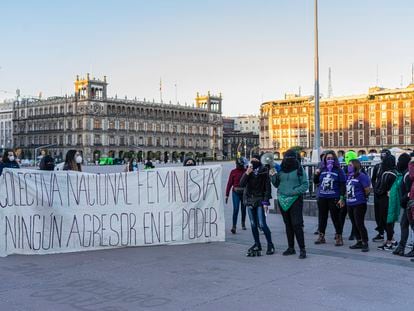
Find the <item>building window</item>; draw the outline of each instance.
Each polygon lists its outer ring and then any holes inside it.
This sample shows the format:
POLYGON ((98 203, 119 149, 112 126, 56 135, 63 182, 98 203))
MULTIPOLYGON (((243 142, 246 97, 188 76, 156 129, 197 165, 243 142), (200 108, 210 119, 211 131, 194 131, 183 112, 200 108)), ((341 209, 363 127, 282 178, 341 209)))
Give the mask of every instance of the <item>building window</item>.
POLYGON ((404 135, 410 135, 411 133, 411 128, 409 127, 404 127, 404 135))
POLYGON ((376 145, 376 137, 370 137, 369 140, 370 145, 372 146, 376 145))
POLYGON ((101 120, 99 119, 94 119, 94 129, 102 129, 102 127, 101 120))
POLYGON ((409 136, 404 136, 404 144, 407 145, 411 144, 411 137, 409 136))
POLYGON ((398 136, 394 136, 393 135, 392 140, 393 145, 398 145, 399 143, 399 137, 398 136))
POLYGON ((399 129, 397 128, 393 128, 392 131, 393 136, 394 135, 398 135, 399 133, 399 129))

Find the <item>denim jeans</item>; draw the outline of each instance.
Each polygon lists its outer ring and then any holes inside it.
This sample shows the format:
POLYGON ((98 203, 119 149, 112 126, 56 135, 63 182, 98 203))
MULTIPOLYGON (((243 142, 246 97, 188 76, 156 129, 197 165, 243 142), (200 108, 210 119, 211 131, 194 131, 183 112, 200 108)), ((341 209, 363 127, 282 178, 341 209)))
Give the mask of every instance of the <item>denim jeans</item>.
POLYGON ((246 208, 242 200, 242 194, 237 194, 237 193, 233 191, 232 193, 233 211, 233 227, 236 227, 238 215, 240 207, 241 207, 241 223, 244 227, 245 223, 246 217, 246 208))
POLYGON ((266 221, 266 217, 263 206, 255 207, 249 206, 247 207, 248 211, 251 225, 252 232, 256 245, 261 245, 259 236, 259 232, 258 225, 262 229, 265 235, 268 244, 272 243, 271 234, 270 230, 267 225, 266 221))

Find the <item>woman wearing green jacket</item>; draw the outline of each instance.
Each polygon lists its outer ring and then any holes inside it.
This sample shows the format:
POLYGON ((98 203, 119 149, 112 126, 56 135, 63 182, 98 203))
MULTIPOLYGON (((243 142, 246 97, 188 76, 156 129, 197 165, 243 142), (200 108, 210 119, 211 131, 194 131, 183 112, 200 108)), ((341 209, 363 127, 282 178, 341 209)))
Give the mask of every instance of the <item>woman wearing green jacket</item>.
POLYGON ((271 171, 271 182, 278 190, 277 195, 279 207, 285 224, 288 243, 288 249, 282 254, 286 256, 296 254, 294 246, 294 240, 295 236, 300 249, 300 259, 306 258, 306 251, 305 249, 303 213, 303 194, 307 191, 309 186, 306 172, 300 164, 298 154, 293 150, 288 150, 285 154, 281 166, 281 171, 278 173, 271 171))

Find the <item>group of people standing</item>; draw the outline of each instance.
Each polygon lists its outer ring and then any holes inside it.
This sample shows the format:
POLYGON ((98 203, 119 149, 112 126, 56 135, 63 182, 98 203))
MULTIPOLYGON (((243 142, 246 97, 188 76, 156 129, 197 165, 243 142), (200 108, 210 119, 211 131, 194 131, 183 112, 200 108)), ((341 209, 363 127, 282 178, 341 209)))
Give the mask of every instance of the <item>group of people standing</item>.
MULTIPOLYGON (((321 160, 313 176, 313 181, 317 188, 318 222, 317 239, 314 244, 327 244, 325 233, 330 213, 335 232, 335 246, 344 246, 343 230, 347 214, 352 224, 352 229, 349 240, 357 240, 349 248, 367 253, 369 249, 368 231, 365 225, 365 216, 367 212, 369 194, 374 192, 374 208, 378 234, 371 241, 376 242, 383 242, 377 249, 382 250, 390 250, 395 255, 414 257, 414 248, 405 254, 410 228, 414 231, 414 154, 403 153, 396 160, 389 150, 385 149, 381 151, 381 162, 374 167, 372 177, 365 171, 355 151, 349 151, 344 155, 345 167, 341 164, 335 152, 330 150, 322 153, 321 160), (401 237, 398 243, 394 238, 394 224, 400 218, 401 237)), ((301 165, 300 157, 296 151, 288 150, 285 154, 280 166, 274 168, 261 164, 260 155, 253 155, 247 168, 243 159, 236 159, 236 168, 231 171, 226 188, 226 204, 232 190, 233 218, 231 232, 236 234, 238 213, 240 209, 242 214, 241 227, 246 231, 245 220, 248 213, 255 245, 247 250, 247 256, 260 256, 262 249, 258 230, 263 230, 267 243, 266 255, 274 254, 275 250, 270 230, 266 222, 266 218, 270 204, 272 184, 277 190, 277 203, 285 225, 288 247, 282 254, 286 256, 296 254, 295 238, 300 250, 300 259, 306 258, 303 213, 303 194, 310 188, 306 171, 301 165)))
POLYGON ((285 225, 286 229, 286 235, 288 242, 288 247, 283 253, 284 256, 292 255, 296 254, 295 245, 295 237, 300 249, 300 253, 299 258, 303 259, 306 258, 306 252, 303 226, 303 194, 308 190, 308 179, 305 171, 300 164, 300 159, 298 153, 293 150, 289 150, 285 154, 284 158, 278 170, 262 164, 260 160, 260 155, 256 154, 252 155, 250 163, 246 169, 241 159, 237 160, 235 169, 230 173, 226 191, 226 203, 228 200, 230 190, 233 189, 232 197, 233 199, 233 224, 231 232, 236 234, 236 228, 238 212, 241 205, 242 209, 242 228, 246 229, 244 224, 245 218, 245 214, 244 209, 247 209, 249 215, 251 228, 254 240, 253 246, 248 249, 247 256, 260 256, 262 249, 260 240, 259 229, 263 230, 267 243, 266 255, 272 255, 276 251, 272 239, 271 232, 267 224, 266 219, 270 207, 271 191, 272 185, 278 189, 278 201, 285 225))

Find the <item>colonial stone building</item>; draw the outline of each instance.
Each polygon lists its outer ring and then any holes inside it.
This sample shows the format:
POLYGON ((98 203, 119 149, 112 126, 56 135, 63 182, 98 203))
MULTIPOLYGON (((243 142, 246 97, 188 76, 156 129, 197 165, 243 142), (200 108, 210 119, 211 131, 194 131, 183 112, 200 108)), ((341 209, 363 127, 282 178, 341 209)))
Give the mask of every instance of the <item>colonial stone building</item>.
POLYGON ((223 148, 222 97, 210 95, 203 96, 197 95, 195 107, 151 102, 146 100, 109 98, 107 94, 107 80, 91 79, 89 73, 85 79, 76 78, 74 96, 54 97, 45 100, 33 99, 23 99, 15 102, 13 107, 14 147, 22 149, 25 158, 32 158, 38 155, 41 148, 47 148, 58 158, 63 158, 68 149, 79 149, 87 161, 93 161, 102 156, 122 157, 127 152, 132 152, 140 159, 174 160, 187 156, 207 157, 221 159, 223 148))
MULTIPOLYGON (((397 147, 405 149, 411 148, 414 141, 414 83, 405 88, 393 89, 387 89, 376 87, 370 88, 367 94, 321 99, 320 104, 321 147, 332 149, 337 151, 353 149, 362 153, 375 153, 384 147, 397 147)), ((308 153, 312 150, 314 135, 314 96, 306 96, 288 95, 283 99, 263 103, 260 109, 261 117, 260 146, 263 151, 272 151, 279 154, 294 146, 301 146, 308 153)))
POLYGON ((0 152, 3 153, 4 149, 12 148, 13 146, 13 129, 12 125, 13 107, 13 102, 7 101, 0 103, 0 152))

